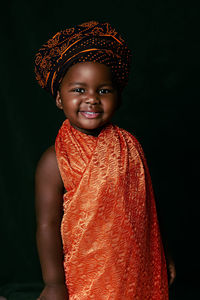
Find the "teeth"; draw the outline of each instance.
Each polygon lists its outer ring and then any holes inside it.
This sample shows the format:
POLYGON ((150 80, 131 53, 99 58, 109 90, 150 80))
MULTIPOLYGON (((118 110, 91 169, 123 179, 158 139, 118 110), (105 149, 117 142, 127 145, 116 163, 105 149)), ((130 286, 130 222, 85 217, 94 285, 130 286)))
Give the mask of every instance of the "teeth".
POLYGON ((95 112, 85 112, 85 113, 93 115, 91 114, 95 114, 95 112))

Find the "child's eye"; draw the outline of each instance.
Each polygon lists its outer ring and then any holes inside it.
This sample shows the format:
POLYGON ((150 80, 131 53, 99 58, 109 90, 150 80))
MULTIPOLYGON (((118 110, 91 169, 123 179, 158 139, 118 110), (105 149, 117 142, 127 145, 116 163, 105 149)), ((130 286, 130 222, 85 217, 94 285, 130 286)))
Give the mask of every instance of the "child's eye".
POLYGON ((81 88, 77 88, 73 89, 73 92, 80 93, 81 94, 85 92, 85 89, 81 88))
POLYGON ((99 92, 101 94, 106 94, 111 93, 111 89, 100 89, 99 92))

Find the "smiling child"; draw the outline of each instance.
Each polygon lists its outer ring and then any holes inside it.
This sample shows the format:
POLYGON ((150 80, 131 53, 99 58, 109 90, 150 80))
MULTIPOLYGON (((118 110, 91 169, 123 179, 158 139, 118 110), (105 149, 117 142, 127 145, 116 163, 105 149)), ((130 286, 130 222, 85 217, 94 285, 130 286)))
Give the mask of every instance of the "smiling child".
POLYGON ((84 300, 95 299, 130 300, 135 299, 168 300, 168 284, 166 262, 157 217, 155 202, 149 172, 141 146, 133 135, 111 123, 112 116, 120 104, 122 91, 128 80, 131 54, 122 38, 110 24, 91 21, 59 32, 42 47, 36 55, 35 66, 36 77, 40 85, 54 97, 58 108, 62 109, 66 117, 59 131, 54 145, 47 149, 38 164, 36 175, 37 242, 43 277, 45 285, 39 299, 54 300, 84 300))

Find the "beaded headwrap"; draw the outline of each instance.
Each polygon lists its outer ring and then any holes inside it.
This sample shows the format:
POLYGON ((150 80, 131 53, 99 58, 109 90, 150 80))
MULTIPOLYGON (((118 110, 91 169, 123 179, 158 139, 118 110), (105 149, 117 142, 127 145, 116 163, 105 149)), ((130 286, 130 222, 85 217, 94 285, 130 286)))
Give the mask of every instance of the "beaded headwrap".
POLYGON ((35 62, 35 70, 36 78, 41 86, 49 92, 55 97, 56 97, 59 86, 66 72, 70 66, 79 62, 86 62, 90 61, 104 64, 110 67, 112 72, 113 78, 121 91, 127 83, 130 69, 131 55, 130 51, 127 47, 126 43, 115 29, 111 27, 109 23, 100 23, 95 21, 91 21, 59 32, 55 35, 43 45, 36 55, 35 62))

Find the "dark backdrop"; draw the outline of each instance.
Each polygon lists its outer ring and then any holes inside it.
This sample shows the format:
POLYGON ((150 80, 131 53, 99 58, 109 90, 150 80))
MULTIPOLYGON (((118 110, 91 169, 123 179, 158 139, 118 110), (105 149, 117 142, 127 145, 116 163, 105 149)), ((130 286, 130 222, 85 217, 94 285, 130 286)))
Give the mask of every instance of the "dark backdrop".
POLYGON ((10 299, 32 299, 30 295, 22 294, 23 288, 27 293, 40 287, 41 277, 35 242, 34 183, 34 173, 37 162, 43 151, 54 142, 58 130, 64 118, 62 112, 57 109, 53 99, 40 88, 34 78, 33 65, 35 53, 45 41, 59 30, 90 20, 109 21, 126 39, 133 52, 133 65, 129 85, 124 92, 123 103, 114 120, 118 125, 133 132, 142 144, 148 161, 157 201, 157 206, 175 259, 177 270, 177 278, 171 293, 173 299, 196 299, 195 292, 198 287, 199 262, 198 223, 199 212, 198 208, 199 184, 197 177, 199 173, 198 165, 199 139, 197 121, 199 110, 198 104, 199 96, 199 29, 197 21, 199 14, 197 7, 191 3, 159 0, 155 1, 144 0, 86 1, 24 1, 7 1, 1 11, 2 16, 1 37, 0 73, 1 87, 0 91, 1 101, 1 204, 0 227, 1 235, 0 275, 2 291, 10 299))

